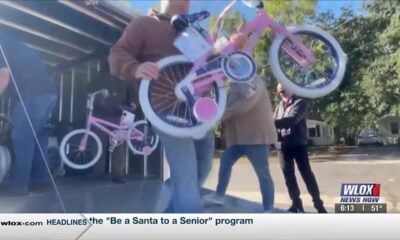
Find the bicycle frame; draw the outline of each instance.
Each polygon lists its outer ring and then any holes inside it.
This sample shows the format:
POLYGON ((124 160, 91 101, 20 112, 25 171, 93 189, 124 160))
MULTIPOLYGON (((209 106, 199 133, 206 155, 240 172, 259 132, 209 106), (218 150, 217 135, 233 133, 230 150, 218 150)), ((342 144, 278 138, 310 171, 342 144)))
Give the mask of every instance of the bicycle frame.
MULTIPOLYGON (((294 50, 286 44, 282 45, 282 49, 297 62, 304 67, 314 62, 314 54, 302 43, 300 39, 293 34, 284 26, 277 23, 266 13, 262 9, 257 11, 257 16, 243 28, 239 32, 249 36, 249 39, 243 51, 251 55, 251 54, 256 43, 265 29, 269 27, 272 31, 274 36, 283 35, 288 38, 297 47, 298 51, 294 50)), ((199 75, 197 71, 208 64, 207 59, 210 56, 206 55, 195 61, 191 71, 176 87, 176 92, 177 97, 186 101, 186 97, 181 93, 183 88, 186 87, 190 90, 192 94, 201 92, 201 90, 210 85, 215 81, 222 80, 226 77, 221 67, 212 71, 208 71, 199 75), (210 76, 195 82, 194 81, 208 75, 210 76)), ((227 57, 227 55, 235 50, 231 42, 218 52, 222 58, 227 57)), ((208 42, 215 45, 216 40, 208 37, 208 42)))
POLYGON ((86 123, 86 132, 82 139, 80 143, 79 148, 82 152, 85 149, 87 141, 89 130, 90 132, 93 125, 102 131, 106 133, 110 137, 119 141, 136 140, 141 140, 144 138, 145 134, 135 128, 131 125, 127 127, 121 124, 118 125, 100 118, 94 117, 93 114, 93 103, 95 95, 89 95, 88 104, 89 114, 86 123), (131 137, 120 136, 114 132, 115 130, 120 131, 125 131, 131 137))

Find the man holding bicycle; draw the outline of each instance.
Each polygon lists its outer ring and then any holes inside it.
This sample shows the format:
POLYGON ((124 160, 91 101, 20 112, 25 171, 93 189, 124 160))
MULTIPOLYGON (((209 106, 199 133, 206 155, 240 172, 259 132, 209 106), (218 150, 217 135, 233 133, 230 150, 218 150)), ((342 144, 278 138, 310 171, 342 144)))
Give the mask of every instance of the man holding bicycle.
MULTIPOLYGON (((119 41, 113 46, 110 52, 109 61, 112 74, 126 80, 135 79, 152 79, 152 81, 157 81, 159 76, 159 70, 155 62, 167 56, 181 54, 174 46, 173 42, 178 35, 170 22, 171 17, 176 14, 188 13, 190 0, 167 0, 161 2, 161 9, 160 13, 153 11, 150 16, 143 16, 136 18, 128 25, 119 41)), ((166 134, 158 129, 154 129, 159 136, 165 149, 167 160, 170 166, 172 191, 172 200, 167 210, 169 212, 194 213, 203 211, 199 188, 202 182, 206 177, 211 167, 211 162, 213 158, 214 146, 214 140, 212 130, 204 138, 197 140, 186 138, 177 138, 166 134)))
MULTIPOLYGON (((165 57, 180 54, 173 44, 178 34, 170 22, 172 16, 178 14, 185 14, 189 12, 190 0, 165 0, 161 2, 161 12, 152 11, 149 16, 144 16, 136 18, 128 25, 119 41, 112 47, 109 58, 111 73, 122 79, 152 79, 152 81, 158 81, 159 75, 159 69, 155 63, 159 60, 165 57)), ((158 134, 165 149, 167 160, 170 166, 172 191, 172 200, 166 212, 194 213, 203 211, 199 188, 207 176, 211 167, 214 151, 214 142, 213 131, 211 130, 201 139, 195 140, 191 138, 179 138, 168 135, 156 128, 154 130, 158 134)))
POLYGON ((265 212, 272 213, 274 205, 274 185, 269 166, 269 145, 275 143, 277 139, 273 117, 273 111, 268 92, 266 88, 264 80, 260 76, 255 76, 251 84, 233 83, 230 88, 227 101, 227 107, 222 120, 227 148, 222 152, 216 192, 205 196, 205 201, 221 205, 225 203, 225 195, 230 179, 233 166, 241 157, 246 156, 253 167, 258 178, 262 199, 263 207, 265 212))
MULTIPOLYGON (((170 22, 172 16, 178 14, 187 14, 189 11, 190 0, 165 0, 161 2, 161 9, 160 13, 153 11, 147 16, 140 17, 136 18, 128 25, 119 41, 112 47, 109 58, 111 73, 122 79, 152 79, 152 81, 158 81, 160 71, 155 62, 165 57, 180 54, 173 44, 178 34, 170 22)), ((170 166, 172 191, 172 201, 165 212, 195 213, 203 211, 199 188, 207 176, 211 168, 211 163, 214 153, 214 140, 213 131, 211 130, 201 139, 195 140, 191 138, 178 138, 166 134, 159 129, 154 128, 155 132, 158 134, 165 149, 167 160, 170 166)), ((241 45, 244 41, 244 37, 236 37, 233 45, 241 45)))

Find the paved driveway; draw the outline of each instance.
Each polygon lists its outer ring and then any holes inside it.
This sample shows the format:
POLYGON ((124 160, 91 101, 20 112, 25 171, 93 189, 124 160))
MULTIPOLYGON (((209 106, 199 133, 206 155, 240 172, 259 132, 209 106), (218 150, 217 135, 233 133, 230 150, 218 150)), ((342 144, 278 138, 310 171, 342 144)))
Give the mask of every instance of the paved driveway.
MULTIPOLYGON (((334 204, 339 201, 340 189, 342 183, 378 183, 382 184, 381 194, 382 200, 388 204, 388 212, 400 212, 400 150, 399 146, 393 147, 384 146, 386 147, 363 147, 351 149, 345 153, 337 156, 327 158, 326 154, 322 154, 324 157, 313 156, 311 164, 320 187, 322 197, 329 211, 333 212, 334 204)), ((230 184, 228 190, 228 194, 244 198, 249 200, 262 202, 258 186, 258 182, 253 169, 246 158, 241 158, 234 167, 230 184)), ((275 197, 276 207, 281 208, 287 208, 290 204, 290 200, 288 196, 283 176, 276 158, 272 157, 270 161, 270 166, 275 185, 276 195, 275 197)), ((297 171, 298 180, 301 191, 304 204, 307 211, 313 212, 312 203, 305 186, 303 182, 300 178, 300 174, 297 171)), ((219 159, 214 160, 213 168, 207 181, 205 187, 215 189, 217 182, 219 163, 219 159)))

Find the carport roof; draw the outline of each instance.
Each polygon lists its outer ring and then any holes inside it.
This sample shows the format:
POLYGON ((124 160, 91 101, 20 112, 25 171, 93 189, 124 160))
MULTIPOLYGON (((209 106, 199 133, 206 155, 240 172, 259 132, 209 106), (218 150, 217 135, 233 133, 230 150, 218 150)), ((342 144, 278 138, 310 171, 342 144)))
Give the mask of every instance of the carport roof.
POLYGON ((6 1, 2 0, 0 3, 0 27, 23 40, 30 47, 38 51, 42 57, 44 63, 48 65, 54 71, 61 70, 78 64, 93 58, 97 58, 107 54, 110 46, 117 41, 126 25, 138 15, 131 11, 129 12, 106 2, 101 2, 97 5, 86 5, 83 1, 71 0, 35 1, 34 0, 22 1, 6 1))
POLYGON ((387 119, 400 119, 400 116, 392 114, 387 114, 389 115, 386 115, 382 117, 377 120, 378 123, 387 119))

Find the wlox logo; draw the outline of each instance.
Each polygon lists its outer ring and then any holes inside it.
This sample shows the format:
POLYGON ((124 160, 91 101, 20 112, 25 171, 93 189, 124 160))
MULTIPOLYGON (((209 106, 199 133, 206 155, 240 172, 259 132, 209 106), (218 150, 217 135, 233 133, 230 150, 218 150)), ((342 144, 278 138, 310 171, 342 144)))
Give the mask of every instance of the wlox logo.
POLYGON ((360 203, 358 202, 367 203, 372 203, 379 202, 380 190, 380 184, 375 184, 360 183, 356 184, 342 184, 341 191, 341 197, 340 202, 351 203, 360 203))

